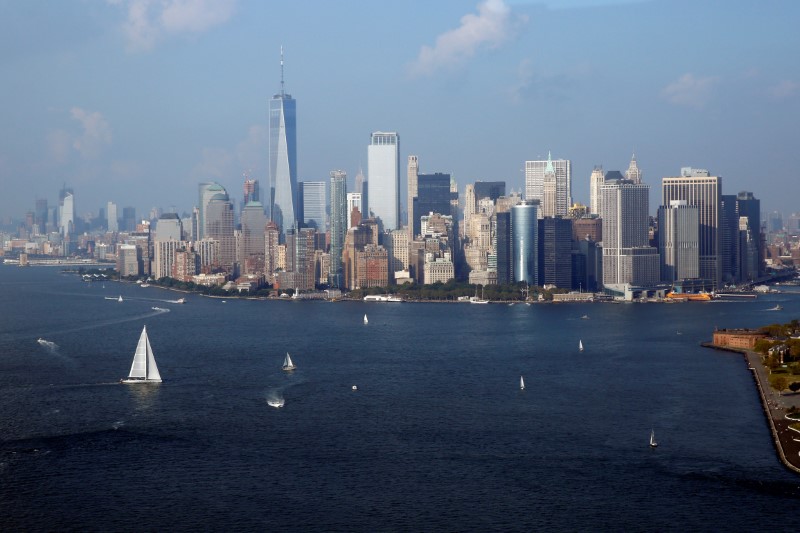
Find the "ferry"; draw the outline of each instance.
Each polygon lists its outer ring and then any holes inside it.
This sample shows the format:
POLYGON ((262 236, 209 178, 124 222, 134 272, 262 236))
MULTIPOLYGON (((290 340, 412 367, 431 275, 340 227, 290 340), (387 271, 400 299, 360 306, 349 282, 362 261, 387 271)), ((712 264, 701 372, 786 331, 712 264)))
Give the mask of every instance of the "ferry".
POLYGON ((378 295, 368 295, 363 298, 363 301, 368 302, 403 302, 402 298, 394 296, 378 295))
POLYGON ((713 299, 713 294, 705 292, 695 293, 682 293, 668 292, 666 295, 667 300, 678 301, 709 301, 713 299))

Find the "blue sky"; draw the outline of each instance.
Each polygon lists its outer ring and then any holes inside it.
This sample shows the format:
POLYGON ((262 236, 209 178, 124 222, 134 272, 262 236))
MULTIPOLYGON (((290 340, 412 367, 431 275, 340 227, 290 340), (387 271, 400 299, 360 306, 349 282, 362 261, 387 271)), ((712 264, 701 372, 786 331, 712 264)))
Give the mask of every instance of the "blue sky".
POLYGON ((267 183, 267 109, 269 97, 280 89, 279 49, 285 47, 286 89, 297 101, 299 180, 328 180, 330 169, 346 169, 351 181, 365 161, 370 131, 399 131, 403 163, 409 154, 418 154, 421 172, 452 172, 461 186, 476 180, 505 180, 511 189, 522 189, 524 161, 548 154, 573 160, 573 197, 587 203, 589 175, 594 165, 624 170, 634 149, 651 191, 651 212, 660 198, 660 180, 686 166, 706 168, 723 177, 723 193, 751 190, 762 200, 762 211, 798 212, 800 154, 797 131, 800 114, 800 1, 557 1, 314 1, 178 0, 44 1, 0 0, 0 188, 0 215, 22 216, 40 196, 53 204, 64 181, 75 189, 78 212, 96 211, 108 201, 136 206, 138 215, 154 206, 187 210, 197 201, 197 182, 217 179, 239 200, 244 172, 267 183))

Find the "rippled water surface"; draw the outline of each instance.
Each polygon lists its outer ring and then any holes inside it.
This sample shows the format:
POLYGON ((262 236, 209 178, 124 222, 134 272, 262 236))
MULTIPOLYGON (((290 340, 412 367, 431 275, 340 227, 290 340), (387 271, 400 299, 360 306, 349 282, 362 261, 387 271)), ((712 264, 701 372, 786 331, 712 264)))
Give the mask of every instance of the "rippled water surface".
POLYGON ((176 293, 112 282, 87 284, 54 268, 0 266, 0 527, 31 530, 350 530, 355 531, 622 530, 785 530, 800 497, 800 479, 778 463, 751 378, 740 356, 699 348, 716 327, 756 326, 800 317, 800 294, 782 293, 736 303, 508 305, 275 302, 209 299, 190 294, 185 305, 170 303, 176 293), (116 382, 127 374, 142 325, 147 327, 164 384, 127 387, 116 382), (299 369, 289 374, 280 369, 287 350, 299 369), (646 444, 653 427, 660 444, 654 451, 646 444), (525 375, 526 390, 519 390, 519 375, 525 375), (783 311, 766 311, 780 302, 783 311))

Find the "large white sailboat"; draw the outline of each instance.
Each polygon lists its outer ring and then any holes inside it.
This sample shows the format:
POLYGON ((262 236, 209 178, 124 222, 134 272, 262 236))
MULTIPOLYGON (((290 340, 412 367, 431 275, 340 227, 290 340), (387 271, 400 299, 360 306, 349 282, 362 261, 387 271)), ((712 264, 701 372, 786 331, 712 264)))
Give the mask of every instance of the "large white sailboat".
POLYGON ((296 367, 293 362, 291 358, 289 353, 287 351, 286 356, 284 362, 283 367, 282 367, 284 371, 291 371, 295 369, 296 367))
POLYGON ((365 314, 363 319, 363 323, 366 325, 367 325, 369 321, 368 322, 368 318, 366 314, 365 314))
POLYGON ((584 347, 582 341, 583 340, 579 340, 579 350, 580 352, 584 351, 584 347))
POLYGON ((520 378, 520 389, 523 390, 525 389, 524 377, 522 375, 520 378))
POLYGON ((651 429, 650 442, 649 441, 650 447, 654 448, 658 446, 657 442, 656 442, 654 434, 654 430, 651 429))
POLYGON ((156 364, 145 326, 139 338, 129 376, 121 380, 121 383, 161 383, 162 380, 156 364))

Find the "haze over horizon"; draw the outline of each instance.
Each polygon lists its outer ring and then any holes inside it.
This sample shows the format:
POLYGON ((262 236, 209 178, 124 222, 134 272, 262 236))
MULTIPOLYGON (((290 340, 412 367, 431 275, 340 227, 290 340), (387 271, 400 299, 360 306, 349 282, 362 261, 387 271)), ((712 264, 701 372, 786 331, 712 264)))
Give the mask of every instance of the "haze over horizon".
POLYGON ((55 206, 63 183, 75 189, 78 213, 95 212, 108 201, 136 207, 139 216, 154 206, 188 211, 197 200, 197 182, 217 180, 239 201, 244 173, 267 186, 268 101, 280 88, 279 50, 284 47, 286 91, 297 100, 298 179, 328 181, 331 169, 345 169, 350 184, 361 166, 366 174, 366 149, 371 131, 399 132, 403 180, 407 155, 419 155, 420 172, 452 172, 460 187, 477 180, 506 180, 508 190, 524 189, 523 161, 553 156, 573 160, 573 198, 586 204, 592 167, 624 171, 634 151, 651 191, 650 210, 654 213, 661 196, 661 177, 678 175, 682 166, 705 168, 722 177, 724 194, 751 191, 761 200, 761 211, 795 212, 799 156, 794 123, 800 114, 800 38, 794 27, 800 18, 800 3, 784 0, 753 2, 594 0, 405 2, 400 4, 314 2, 268 3, 237 0, 111 0, 104 2, 0 2, 0 56, 4 93, 0 134, 0 216, 22 217, 39 196, 55 206))

